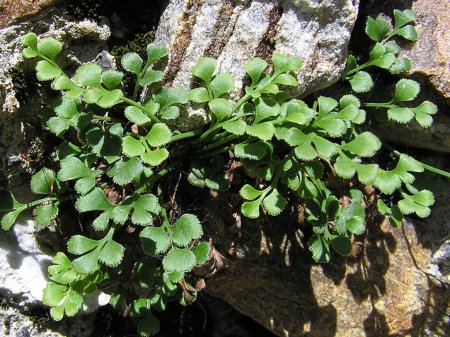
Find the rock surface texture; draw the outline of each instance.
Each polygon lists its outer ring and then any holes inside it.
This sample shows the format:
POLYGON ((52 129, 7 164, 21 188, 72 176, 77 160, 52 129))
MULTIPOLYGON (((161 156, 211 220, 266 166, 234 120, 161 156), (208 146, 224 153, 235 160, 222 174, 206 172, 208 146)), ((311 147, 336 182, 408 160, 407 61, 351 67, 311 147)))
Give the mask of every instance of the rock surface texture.
POLYGON ((330 0, 324 1, 306 0, 171 0, 162 17, 156 35, 156 41, 170 47, 169 63, 166 73, 166 84, 188 88, 191 84, 191 69, 200 57, 207 56, 218 59, 218 72, 228 72, 236 78, 236 94, 242 93, 243 85, 242 81, 245 75, 243 64, 254 57, 260 57, 269 61, 274 52, 300 57, 303 61, 303 67, 298 74, 299 84, 296 92, 303 94, 328 86, 338 79, 345 64, 347 49, 351 31, 357 15, 358 1, 346 0, 330 0))
POLYGON ((422 82, 422 92, 418 101, 427 99, 439 104, 439 111, 435 117, 432 127, 425 129, 421 128, 414 121, 404 125, 397 125, 393 123, 383 124, 374 131, 385 140, 396 143, 414 147, 450 153, 450 2, 446 0, 418 0, 413 2, 402 0, 394 0, 388 4, 384 2, 374 2, 366 1, 363 5, 370 15, 375 16, 381 12, 390 16, 393 8, 410 8, 416 12, 417 16, 416 29, 418 33, 418 42, 404 45, 400 56, 407 57, 412 61, 412 67, 409 77, 422 82))
POLYGON ((450 2, 447 0, 418 0, 413 3, 412 8, 418 16, 416 28, 419 35, 419 40, 410 48, 403 51, 402 55, 411 59, 413 66, 411 70, 411 74, 418 73, 427 77, 431 82, 439 93, 445 97, 450 103, 450 2))
MULTIPOLYGON (((72 22, 54 8, 50 8, 30 18, 25 23, 19 23, 0 29, 0 189, 5 189, 7 184, 11 187, 22 183, 19 175, 21 163, 25 167, 27 160, 35 161, 46 160, 38 155, 43 153, 45 146, 35 125, 42 101, 48 102, 51 94, 42 87, 37 86, 32 62, 24 61, 21 55, 20 37, 31 30, 43 37, 52 36, 71 46, 69 50, 64 50, 62 58, 67 66, 93 61, 102 61, 103 66, 110 60, 105 53, 105 43, 110 35, 108 26, 100 26, 90 21, 72 22)), ((80 323, 81 319, 74 320, 78 326, 83 326, 82 332, 79 328, 69 327, 64 331, 65 323, 61 327, 61 333, 48 331, 44 328, 39 329, 29 316, 21 314, 37 305, 42 305, 42 291, 47 281, 47 268, 51 261, 53 252, 50 246, 59 240, 51 235, 42 236, 31 219, 24 216, 19 219, 18 223, 11 231, 0 233, 0 294, 15 304, 0 312, 0 336, 87 336, 92 327, 93 321, 88 324, 80 323)), ((30 192, 15 191, 22 200, 27 201, 30 197, 30 192)), ((94 307, 99 307, 94 298, 92 303, 94 307)))
MULTIPOLYGON (((111 66, 111 61, 104 51, 108 49, 105 43, 110 35, 110 30, 106 25, 100 26, 93 22, 88 20, 77 22, 71 22, 60 12, 52 8, 42 12, 24 23, 9 26, 0 30, 0 170, 0 188, 6 188, 6 181, 12 182, 12 177, 7 178, 24 157, 18 155, 31 151, 41 151, 44 147, 38 140, 34 141, 36 128, 34 124, 38 119, 38 113, 44 101, 49 102, 49 92, 45 92, 48 86, 38 87, 36 83, 35 72, 32 65, 33 61, 24 61, 21 55, 22 46, 20 42, 20 37, 31 30, 43 37, 51 36, 58 39, 71 47, 63 50, 61 58, 62 66, 71 66, 91 61, 103 61, 102 66, 111 66)), ((30 158, 34 161, 38 158, 30 158)))
POLYGON ((36 13, 43 8, 50 5, 62 0, 3 0, 0 6, 0 29, 15 21, 24 17, 24 16, 31 15, 36 13))
POLYGON ((278 218, 269 222, 243 223, 240 232, 234 226, 228 226, 216 218, 210 230, 219 238, 215 245, 223 255, 228 257, 226 270, 207 282, 207 292, 224 299, 243 313, 251 317, 278 335, 288 337, 356 337, 419 336, 446 336, 449 294, 444 284, 426 272, 431 258, 430 234, 436 240, 436 231, 448 233, 450 226, 448 218, 440 219, 440 211, 425 224, 405 223, 404 228, 394 229, 387 223, 369 225, 367 237, 354 245, 355 257, 341 258, 334 255, 331 264, 321 265, 313 263, 294 217, 278 218))

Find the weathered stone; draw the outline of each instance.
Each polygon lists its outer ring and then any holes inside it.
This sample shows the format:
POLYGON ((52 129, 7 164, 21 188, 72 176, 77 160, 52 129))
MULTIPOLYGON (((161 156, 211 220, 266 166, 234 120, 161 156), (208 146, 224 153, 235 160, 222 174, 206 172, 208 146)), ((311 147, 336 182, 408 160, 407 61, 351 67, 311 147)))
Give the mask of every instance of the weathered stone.
MULTIPOLYGON (((393 9, 398 8, 403 9, 410 8, 416 12, 417 18, 416 29, 418 33, 418 41, 413 43, 403 43, 400 57, 408 57, 412 63, 412 68, 408 76, 421 83, 421 95, 409 106, 415 106, 424 100, 430 100, 437 104, 439 109, 430 128, 424 129, 414 121, 407 124, 385 123, 375 126, 374 130, 382 139, 392 143, 449 153, 450 149, 450 116, 449 112, 450 104, 450 16, 450 3, 445 0, 432 1, 428 0, 409 1, 405 0, 394 0, 387 2, 363 1, 360 10, 363 16, 367 15, 376 16, 381 13, 392 17, 393 9)), ((363 37, 363 27, 356 27, 363 37)), ((355 39, 359 41, 359 35, 355 35, 355 39)), ((376 94, 376 92, 371 94, 372 100, 376 94)))
MULTIPOLYGON (((36 83, 33 67, 35 60, 24 60, 21 55, 22 46, 19 38, 28 32, 33 31, 42 37, 52 36, 63 42, 65 46, 71 46, 63 49, 61 60, 63 66, 72 66, 96 60, 108 61, 111 65, 112 59, 105 57, 106 43, 110 35, 109 29, 106 25, 100 26, 92 21, 86 20, 78 22, 72 22, 54 8, 50 8, 29 19, 25 22, 0 29, 0 118, 0 187, 5 188, 7 179, 13 169, 22 161, 18 155, 26 153, 26 144, 30 148, 30 139, 35 137, 36 129, 32 122, 37 120, 38 113, 42 107, 44 101, 49 102, 47 87, 39 87, 36 83), (25 95, 26 99, 20 98, 25 95)), ((10 183, 15 179, 9 178, 10 183)))
POLYGON ((303 61, 303 66, 298 75, 299 85, 295 91, 299 94, 305 94, 330 85, 338 80, 345 64, 347 49, 351 31, 357 15, 358 1, 342 0, 323 1, 297 0, 232 1, 226 0, 171 0, 160 21, 155 41, 170 47, 169 63, 166 72, 166 84, 188 88, 192 85, 191 69, 202 56, 215 57, 218 61, 218 72, 229 72, 236 80, 236 96, 243 92, 244 63, 257 56, 270 61, 273 53, 277 52, 293 56, 299 56, 303 61))
POLYGON ((409 48, 402 51, 401 56, 407 56, 411 61, 413 66, 410 72, 413 74, 419 74, 427 77, 431 82, 440 94, 447 98, 450 103, 450 2, 447 0, 419 0, 412 3, 412 8, 417 15, 417 21, 416 28, 419 35, 418 41, 409 48))
POLYGON ((55 322, 49 319, 48 313, 44 311, 34 313, 30 312, 23 312, 14 307, 15 303, 5 298, 0 298, 0 336, 7 337, 9 336, 14 337, 86 337, 91 336, 94 329, 95 315, 82 315, 72 318, 65 319, 61 322, 55 322))
MULTIPOLYGON (((206 227, 213 237, 220 253, 228 258, 228 268, 208 281, 206 291, 225 300, 243 313, 251 317, 280 336, 299 337, 321 337, 334 336, 347 337, 400 335, 410 336, 425 328, 429 330, 428 336, 442 336, 439 331, 445 331, 445 317, 439 316, 441 310, 445 315, 448 301, 442 298, 443 288, 431 285, 426 271, 431 258, 431 249, 426 232, 430 226, 437 229, 440 225, 439 214, 429 219, 426 225, 405 223, 404 228, 394 229, 386 222, 380 225, 373 223, 369 226, 367 237, 354 245, 355 257, 342 258, 334 255, 331 264, 317 265, 312 262, 311 256, 302 239, 303 235, 294 217, 281 217, 267 223, 261 220, 255 223, 243 222, 239 231, 233 226, 229 226, 214 210, 214 203, 208 203, 213 221, 209 221, 206 227), (439 292, 441 297, 435 297, 439 292)), ((445 221, 449 228, 447 217, 445 221)))
POLYGON ((43 8, 56 2, 62 0, 3 0, 0 6, 0 29, 26 16, 34 14, 43 8))

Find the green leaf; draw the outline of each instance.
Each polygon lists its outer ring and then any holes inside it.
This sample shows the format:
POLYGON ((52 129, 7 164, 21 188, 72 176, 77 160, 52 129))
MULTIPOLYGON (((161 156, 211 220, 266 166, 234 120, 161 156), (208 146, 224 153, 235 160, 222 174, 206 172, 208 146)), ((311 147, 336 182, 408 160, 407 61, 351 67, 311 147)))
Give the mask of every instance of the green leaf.
POLYGON ((238 135, 242 135, 245 133, 247 126, 247 124, 242 120, 235 120, 237 121, 229 122, 225 123, 222 127, 223 127, 223 129, 233 134, 238 135))
POLYGON ((21 43, 27 46, 33 50, 37 50, 37 36, 35 33, 31 32, 29 33, 28 33, 21 38, 21 43))
POLYGON ((431 126, 433 122, 433 118, 429 115, 432 115, 436 114, 437 110, 437 106, 435 104, 428 101, 425 101, 415 108, 411 109, 415 115, 416 120, 422 127, 427 128, 431 126))
POLYGON ((116 156, 120 155, 120 151, 122 136, 120 133, 116 135, 113 131, 118 126, 118 130, 123 130, 120 124, 119 123, 111 125, 106 131, 98 127, 94 127, 89 130, 86 134, 86 140, 88 144, 92 147, 92 151, 99 156, 105 157, 110 156, 116 156))
POLYGON ((313 235, 309 241, 308 242, 309 250, 312 252, 313 258, 316 262, 323 263, 327 263, 329 262, 331 257, 328 244, 322 236, 317 235, 313 235))
POLYGON ((233 107, 231 103, 227 100, 222 98, 218 98, 213 100, 208 103, 208 105, 214 117, 217 122, 221 122, 230 119, 233 109, 233 107))
POLYGON ((429 216, 431 211, 429 207, 434 203, 434 196, 429 190, 423 190, 411 196, 409 195, 403 194, 404 199, 400 200, 398 203, 398 207, 402 213, 406 215, 414 213, 421 218, 425 218, 429 216))
POLYGON ((249 218, 254 219, 258 218, 260 214, 260 212, 259 208, 262 200, 258 198, 257 200, 244 202, 241 206, 241 213, 245 216, 249 218))
POLYGON ((36 194, 51 194, 53 187, 56 182, 56 173, 52 170, 47 168, 43 168, 32 176, 30 186, 32 191, 36 194))
POLYGON ((160 323, 159 319, 154 316, 151 312, 147 312, 145 316, 141 319, 139 321, 137 325, 137 330, 139 334, 139 336, 146 337, 155 335, 160 329, 160 323))
POLYGON ((120 85, 124 75, 122 72, 115 70, 110 69, 102 72, 101 76, 101 80, 104 85, 110 90, 114 90, 115 89, 120 85))
POLYGON ((163 267, 166 272, 186 272, 191 270, 195 266, 196 262, 196 258, 194 254, 190 250, 177 248, 176 246, 173 246, 169 254, 165 256, 162 263, 163 267))
POLYGON ((2 217, 1 222, 2 229, 6 231, 10 229, 15 222, 17 218, 20 214, 22 212, 28 207, 24 206, 22 207, 17 209, 13 211, 7 213, 2 217))
POLYGON ((38 53, 34 50, 31 48, 26 48, 22 50, 22 56, 27 59, 29 58, 33 58, 38 56, 38 53))
POLYGON ((171 120, 179 117, 180 115, 180 108, 177 106, 171 106, 161 111, 160 112, 160 117, 165 120, 171 120))
POLYGON ((99 261, 106 265, 110 267, 116 267, 120 264, 123 259, 125 250, 124 246, 115 241, 111 239, 111 240, 106 241, 108 242, 103 246, 99 255, 99 261))
POLYGON ((85 64, 81 66, 76 70, 75 77, 75 81, 79 84, 90 87, 100 87, 100 83, 102 72, 102 68, 98 64, 90 63, 89 64, 85 64))
POLYGON ((407 40, 412 41, 417 41, 418 37, 418 35, 416 30, 412 25, 408 25, 396 31, 396 34, 401 36, 407 40))
POLYGON ((343 256, 349 255, 350 254, 352 249, 352 245, 351 241, 348 237, 344 236, 337 236, 330 241, 333 248, 337 253, 343 256))
POLYGON ((241 196, 243 198, 247 200, 253 200, 260 197, 264 192, 264 190, 258 190, 248 184, 246 184, 240 189, 239 193, 241 196))
POLYGON ((407 24, 414 22, 416 19, 416 15, 413 10, 409 9, 402 11, 396 9, 395 8, 393 12, 394 14, 394 21, 395 23, 394 28, 397 29, 402 27, 406 25, 407 24))
POLYGON ((251 136, 253 136, 265 141, 272 139, 272 138, 275 133, 275 128, 271 122, 264 122, 259 124, 248 126, 246 128, 246 132, 251 136))
POLYGON ((390 53, 387 53, 382 56, 370 62, 371 65, 379 67, 384 69, 388 69, 393 65, 396 60, 396 58, 394 54, 390 53))
POLYGON ((108 212, 103 212, 95 219, 94 220, 92 224, 95 231, 102 231, 106 229, 109 223, 110 218, 108 212))
POLYGON ((158 147, 166 144, 169 143, 172 136, 172 133, 167 125, 162 123, 157 123, 155 124, 154 124, 149 132, 145 138, 150 145, 154 147, 158 147))
POLYGON ((142 59, 137 53, 133 52, 129 53, 126 53, 121 59, 121 63, 123 67, 126 71, 131 72, 137 75, 139 75, 140 72, 143 64, 143 60, 142 59))
POLYGON ((47 126, 48 130, 58 136, 62 136, 72 125, 71 121, 69 120, 57 117, 51 117, 47 122, 47 126))
POLYGON ((166 232, 163 227, 146 227, 140 232, 140 237, 142 245, 144 252, 150 255, 155 255, 164 253, 168 250, 171 243, 170 238, 166 232))
POLYGON ((370 185, 373 184, 377 176, 379 167, 377 164, 362 164, 356 163, 356 169, 358 176, 358 180, 362 183, 366 185, 370 185))
POLYGON ((101 171, 92 170, 84 163, 79 159, 75 157, 68 157, 60 161, 61 168, 58 174, 58 180, 65 181, 74 180, 86 177, 96 177, 100 175, 101 171))
POLYGON ((141 141, 134 138, 135 137, 129 136, 125 136, 122 140, 122 149, 123 153, 129 157, 134 157, 139 156, 145 153, 145 148, 141 141))
POLYGON ((374 84, 372 79, 370 75, 368 73, 363 71, 358 71, 349 81, 354 92, 361 93, 368 92, 372 89, 374 84))
POLYGON ((67 248, 70 253, 77 255, 81 255, 91 251, 96 248, 99 244, 99 241, 91 239, 81 235, 73 235, 67 243, 67 248))
POLYGON ((286 206, 287 204, 287 200, 279 193, 277 189, 273 189, 271 193, 266 197, 265 197, 263 201, 263 205, 267 212, 272 216, 276 216, 280 214, 286 206))
POLYGON ((221 73, 221 74, 216 75, 212 81, 211 81, 209 86, 213 94, 214 98, 218 98, 224 94, 231 92, 234 88, 234 78, 229 74, 225 73, 221 73))
POLYGON ((56 67, 48 62, 44 60, 42 60, 37 63, 35 70, 36 68, 36 75, 38 80, 41 81, 45 81, 53 79, 59 76, 62 72, 60 68, 56 67))
MULTIPOLYGON (((49 37, 50 38, 44 38, 38 41, 37 44, 37 48, 40 53, 48 57, 49 59, 54 60, 57 55, 61 52, 62 48, 62 44, 57 40, 53 38, 49 37)), ((34 38, 27 38, 29 43, 34 38)))
POLYGON ((142 161, 153 166, 157 166, 159 165, 168 158, 169 154, 168 150, 164 148, 160 148, 162 149, 155 150, 142 154, 141 157, 142 161))
POLYGON ((111 91, 105 91, 107 90, 93 88, 86 91, 84 98, 87 104, 95 104, 101 107, 106 109, 111 107, 121 102, 123 97, 123 93, 120 89, 116 89, 111 91))
POLYGON ((158 215, 161 209, 160 208, 157 197, 152 194, 145 194, 140 196, 138 200, 134 203, 133 208, 134 208, 132 216, 132 221, 134 224, 145 225, 150 225, 153 221, 153 217, 158 215))
POLYGON ((76 259, 72 262, 74 268, 77 273, 83 274, 87 274, 89 275, 95 273, 100 268, 99 265, 99 258, 100 250, 96 249, 94 249, 89 253, 82 256, 76 259))
POLYGON ((188 103, 188 96, 187 91, 181 88, 171 88, 163 87, 154 98, 154 101, 160 105, 161 109, 163 109, 171 105, 178 104, 183 104, 183 105, 188 103))
POLYGON ((370 157, 374 156, 377 151, 381 148, 381 143, 377 136, 370 132, 367 131, 357 136, 351 141, 343 145, 342 149, 346 150, 360 157, 370 157))
POLYGON ((252 86, 253 86, 260 81, 261 76, 268 65, 266 61, 260 58, 255 58, 251 60, 246 62, 244 66, 245 71, 247 72, 250 77, 252 81, 252 86))
POLYGON ((126 118, 133 123, 134 123, 138 125, 143 125, 151 122, 151 120, 143 111, 138 108, 134 106, 128 106, 127 108, 126 106, 124 113, 126 118))
POLYGON ((378 41, 377 42, 381 41, 384 36, 389 32, 390 28, 389 22, 384 19, 380 18, 373 19, 370 15, 367 19, 366 24, 365 31, 368 36, 374 41, 378 41))
POLYGON ((189 91, 188 93, 188 97, 190 101, 197 103, 204 103, 209 101, 210 99, 207 89, 203 87, 198 87, 200 88, 195 88, 189 91))
POLYGON ((150 64, 167 56, 168 55, 168 51, 166 47, 153 43, 151 43, 147 45, 147 59, 149 64, 150 64))
POLYGON ((394 101, 399 102, 411 101, 414 100, 420 91, 420 84, 415 81, 408 79, 402 79, 397 82, 396 86, 395 91, 394 101))
POLYGON ((279 115, 281 111, 280 105, 274 100, 266 97, 262 98, 263 97, 260 97, 255 100, 256 115, 255 118, 254 123, 258 123, 270 117, 275 117, 279 115))
POLYGON ((161 82, 162 81, 164 77, 164 73, 162 71, 156 70, 150 70, 149 68, 140 81, 139 84, 142 86, 147 86, 157 82, 161 82))
POLYGON ((205 264, 208 261, 210 253, 210 247, 208 243, 206 242, 201 242, 200 244, 196 246, 193 250, 193 252, 196 258, 196 264, 197 266, 205 264))
POLYGON ((236 145, 234 149, 234 152, 237 158, 245 158, 249 159, 258 160, 262 159, 266 153, 268 147, 266 143, 262 142, 257 142, 253 143, 241 143, 236 145))
POLYGON ((300 70, 302 63, 299 57, 289 57, 279 53, 274 53, 272 56, 272 63, 274 67, 274 73, 278 73, 279 74, 288 72, 292 71, 295 72, 300 70))
POLYGON ((389 120, 393 120, 399 123, 406 123, 410 121, 414 118, 414 114, 412 110, 410 108, 404 107, 393 107, 388 110, 387 115, 389 120))
POLYGON ((104 211, 112 208, 113 207, 109 202, 102 190, 97 187, 90 192, 84 196, 81 196, 76 202, 75 206, 78 211, 81 212, 96 211, 94 210, 104 211))
POLYGON ((354 175, 356 171, 356 163, 347 157, 345 156, 339 156, 334 165, 334 168, 337 175, 343 178, 348 179, 352 178, 354 175))
POLYGON ((298 82, 296 78, 289 74, 279 74, 281 75, 277 76, 273 82, 273 83, 278 84, 289 86, 297 86, 298 84, 298 82))
POLYGON ((114 182, 119 185, 124 185, 128 184, 141 173, 145 169, 140 159, 135 157, 128 159, 124 159, 117 162, 114 165, 108 172, 108 176, 113 178, 114 182))
POLYGON ((183 214, 177 221, 173 226, 171 226, 172 235, 171 237, 173 242, 180 247, 187 247, 193 239, 199 239, 203 234, 202 226, 199 220, 195 215, 189 214, 183 214))
POLYGON ((51 203, 51 204, 40 206, 35 209, 34 217, 36 222, 39 226, 44 227, 57 217, 59 210, 58 205, 54 203, 51 203))
POLYGON ((317 100, 319 107, 319 111, 320 115, 325 115, 329 113, 335 109, 338 105, 338 102, 334 99, 329 97, 321 96, 317 99, 317 100))
POLYGON ((207 85, 211 82, 212 76, 215 70, 217 65, 217 61, 215 59, 208 57, 204 57, 199 59, 197 63, 192 69, 192 74, 197 77, 202 79, 207 85))
POLYGON ((411 63, 409 59, 405 58, 397 58, 393 64, 391 65, 389 69, 388 69, 390 73, 394 74, 398 74, 409 71, 411 68, 411 63))

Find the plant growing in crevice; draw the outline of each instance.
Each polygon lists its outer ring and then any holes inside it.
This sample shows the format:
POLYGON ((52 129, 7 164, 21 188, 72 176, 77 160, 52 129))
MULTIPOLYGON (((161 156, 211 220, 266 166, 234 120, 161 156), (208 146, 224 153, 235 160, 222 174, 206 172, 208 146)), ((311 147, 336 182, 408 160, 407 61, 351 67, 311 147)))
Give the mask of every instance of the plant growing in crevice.
MULTIPOLYGON (((44 198, 25 204, 17 201, 10 192, 0 192, 0 211, 6 212, 1 221, 3 230, 9 230, 21 212, 33 207, 36 224, 45 226, 57 217, 61 203, 73 201, 78 212, 90 214, 88 224, 96 233, 95 237, 76 234, 67 241, 67 252, 57 253, 49 270, 50 278, 44 293, 44 302, 52 307, 51 312, 54 319, 74 315, 83 305, 83 295, 100 288, 111 293, 111 303, 117 308, 125 308, 129 315, 138 319, 137 329, 142 336, 151 335, 159 329, 159 322, 153 313, 164 310, 168 301, 176 299, 185 304, 195 299, 196 291, 194 269, 212 258, 210 242, 201 241, 203 234, 202 223, 195 214, 171 212, 166 181, 173 175, 180 175, 180 164, 190 163, 189 172, 183 176, 196 188, 208 188, 226 193, 229 186, 228 169, 232 161, 239 161, 249 178, 238 192, 242 198, 241 213, 252 220, 266 214, 277 217, 291 201, 292 194, 303 204, 306 221, 312 226, 313 234, 308 243, 314 260, 327 263, 332 256, 331 249, 341 255, 349 255, 353 238, 365 232, 365 205, 371 201, 363 193, 365 186, 373 185, 384 195, 398 193, 401 197, 396 205, 388 205, 378 198, 378 211, 390 217, 394 225, 399 225, 404 213, 427 217, 434 199, 430 191, 416 188, 414 174, 426 170, 450 176, 401 153, 394 152, 399 158, 395 169, 385 170, 372 160, 383 144, 376 135, 364 129, 367 108, 384 109, 391 121, 404 123, 415 119, 421 126, 428 127, 437 108, 431 102, 424 102, 414 109, 402 105, 418 96, 419 84, 407 79, 398 80, 392 101, 382 103, 363 103, 353 94, 344 95, 338 100, 321 96, 310 106, 289 94, 287 88, 299 85, 294 75, 302 67, 300 58, 274 54, 271 66, 259 57, 249 61, 244 66, 250 80, 244 94, 236 103, 227 96, 235 89, 232 75, 217 72, 217 60, 202 57, 192 69, 192 73, 201 85, 189 91, 161 86, 165 74, 157 67, 168 52, 165 48, 149 43, 145 60, 135 52, 125 54, 121 60, 122 68, 136 79, 131 97, 125 97, 121 84, 125 74, 116 70, 105 70, 93 63, 80 66, 74 74, 66 74, 55 61, 63 46, 53 38, 39 39, 31 32, 23 38, 25 58, 38 58, 36 69, 38 81, 51 81, 51 88, 61 92, 63 97, 46 123, 46 128, 63 140, 54 153, 58 167, 41 169, 31 178, 31 190, 44 198), (168 126, 168 121, 175 120, 190 103, 200 106, 209 113, 210 123, 203 128, 182 133, 168 126), (328 182, 339 178, 344 182, 339 188, 328 182)), ((395 27, 391 29, 380 19, 367 19, 367 33, 375 42, 368 62, 358 66, 350 55, 345 76, 356 93, 371 89, 370 75, 362 69, 377 66, 395 72, 407 70, 409 62, 395 58, 398 51, 391 40, 394 36, 415 37, 411 11, 395 11, 395 27)))

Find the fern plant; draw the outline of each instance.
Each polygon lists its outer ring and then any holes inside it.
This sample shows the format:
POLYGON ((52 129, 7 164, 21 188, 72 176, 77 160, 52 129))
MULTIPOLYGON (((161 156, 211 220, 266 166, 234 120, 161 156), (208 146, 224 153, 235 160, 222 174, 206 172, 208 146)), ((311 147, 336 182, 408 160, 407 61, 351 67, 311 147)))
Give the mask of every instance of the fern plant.
POLYGON ((43 299, 55 321, 76 314, 83 305, 83 296, 98 289, 112 289, 111 304, 118 308, 125 308, 129 315, 138 319, 137 328, 141 336, 149 336, 159 330, 159 322, 153 312, 164 310, 169 300, 177 300, 185 304, 195 299, 196 288, 189 284, 196 280, 191 271, 212 258, 210 243, 202 241, 203 231, 201 222, 196 215, 171 213, 165 183, 173 173, 178 175, 180 162, 190 163, 189 172, 183 177, 197 188, 206 188, 224 192, 228 190, 230 178, 227 174, 231 161, 239 161, 250 182, 240 187, 241 214, 253 220, 264 215, 277 216, 294 200, 300 200, 313 233, 308 243, 314 261, 329 262, 332 250, 341 255, 350 254, 354 237, 365 232, 365 206, 370 202, 363 192, 366 185, 375 186, 380 193, 377 203, 379 211, 389 217, 394 226, 400 225, 404 214, 427 217, 434 200, 433 193, 414 186, 415 174, 427 170, 450 177, 447 173, 421 163, 410 156, 393 151, 399 160, 393 170, 382 169, 373 159, 383 145, 376 135, 365 129, 366 109, 382 109, 393 122, 405 123, 414 120, 424 127, 430 126, 437 106, 426 101, 413 108, 402 104, 416 99, 420 86, 409 78, 397 81, 392 101, 379 103, 363 103, 355 94, 371 90, 373 82, 367 68, 378 67, 395 74, 409 69, 410 61, 396 57, 401 47, 391 39, 398 36, 411 40, 418 38, 413 26, 414 14, 408 10, 394 12, 394 27, 381 18, 367 20, 366 33, 374 42, 367 62, 358 65, 356 58, 350 54, 343 79, 350 83, 353 91, 337 100, 322 95, 311 106, 289 94, 287 89, 299 85, 294 75, 301 67, 301 59, 274 53, 271 65, 258 57, 244 64, 249 79, 243 96, 236 102, 229 99, 229 94, 235 89, 232 75, 217 72, 217 61, 211 58, 201 58, 192 69, 192 74, 201 84, 189 91, 161 86, 165 76, 159 62, 167 56, 167 49, 154 44, 148 44, 146 61, 135 53, 126 53, 121 60, 123 68, 135 77, 135 86, 131 97, 126 97, 120 86, 125 74, 116 70, 105 70, 93 63, 81 65, 73 74, 68 74, 56 63, 63 46, 53 38, 39 39, 33 32, 23 36, 24 58, 37 58, 36 73, 39 81, 51 81, 51 88, 63 94, 52 115, 44 120, 44 126, 62 140, 53 154, 58 166, 40 170, 31 179, 31 191, 44 197, 29 203, 20 203, 8 190, 0 193, 1 226, 7 231, 23 211, 32 208, 37 225, 46 226, 57 218, 61 204, 73 201, 77 212, 88 214, 86 226, 93 229, 90 236, 75 234, 67 241, 67 252, 57 252, 49 269, 49 280, 43 299), (204 128, 185 132, 169 126, 190 106, 200 107, 209 113, 210 121, 204 128), (399 194, 397 204, 386 204, 380 196, 399 194), (332 187, 331 179, 342 179, 344 187, 332 187))

